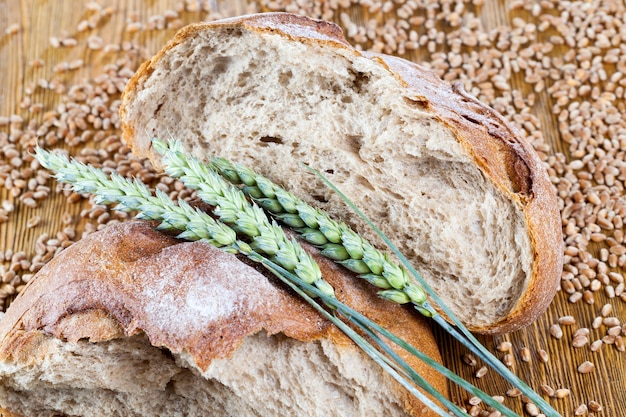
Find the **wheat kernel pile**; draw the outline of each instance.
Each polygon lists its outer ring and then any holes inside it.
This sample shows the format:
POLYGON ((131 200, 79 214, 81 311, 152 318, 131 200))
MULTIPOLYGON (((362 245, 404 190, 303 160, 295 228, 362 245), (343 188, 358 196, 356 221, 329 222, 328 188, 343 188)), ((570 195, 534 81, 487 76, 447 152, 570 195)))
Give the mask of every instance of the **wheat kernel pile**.
MULTIPOLYGON (((513 338, 494 341, 493 346, 508 367, 536 367, 555 359, 546 349, 586 350, 590 358, 573 366, 582 374, 598 372, 594 359, 606 349, 625 351, 626 314, 624 221, 626 217, 626 126, 624 97, 626 85, 626 13, 623 1, 512 0, 500 3, 488 0, 320 0, 314 1, 262 0, 235 7, 233 1, 179 1, 135 2, 138 10, 128 10, 111 0, 101 0, 77 4, 81 9, 69 25, 54 28, 35 50, 43 52, 24 57, 27 70, 19 88, 2 80, 4 95, 16 90, 18 95, 0 105, 0 235, 5 246, 0 245, 0 310, 4 310, 34 274, 59 252, 90 233, 129 217, 55 185, 31 154, 35 145, 67 149, 80 160, 129 177, 136 177, 176 198, 190 199, 194 196, 181 182, 157 175, 147 161, 134 159, 120 139, 118 111, 121 91, 140 63, 154 53, 179 27, 192 22, 261 11, 285 11, 333 21, 342 26, 349 41, 360 49, 403 56, 429 67, 445 80, 462 83, 468 91, 503 114, 534 147, 547 168, 559 201, 563 226, 565 262, 558 299, 577 308, 549 312, 539 325, 545 340, 531 348, 513 338), (53 210, 66 200, 62 214, 53 210)), ((0 60, 18 51, 22 37, 36 30, 18 20, 0 20, 0 60)), ((576 398, 567 410, 574 415, 601 415, 604 406, 592 398, 576 398)), ((571 391, 559 381, 538 381, 537 389, 559 402, 571 397, 571 391)), ((458 365, 476 378, 486 379, 490 376, 476 359, 467 354, 458 365)), ((493 416, 494 412, 465 398, 462 404, 472 416, 493 416)), ((522 410, 528 415, 540 415, 534 404, 525 403, 522 410)), ((499 397, 518 400, 519 393, 509 389, 499 397)))

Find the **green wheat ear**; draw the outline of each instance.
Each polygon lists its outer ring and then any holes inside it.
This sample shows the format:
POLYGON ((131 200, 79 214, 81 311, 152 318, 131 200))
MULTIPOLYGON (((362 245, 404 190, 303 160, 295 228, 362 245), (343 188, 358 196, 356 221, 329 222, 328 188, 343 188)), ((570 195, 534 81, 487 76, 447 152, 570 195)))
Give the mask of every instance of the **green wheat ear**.
MULTIPOLYGON (((113 172, 110 178, 102 171, 74 160, 36 148, 36 156, 43 166, 54 171, 57 180, 71 184, 76 193, 94 193, 96 204, 106 204, 117 203, 116 209, 124 211, 139 211, 137 218, 160 221, 160 230, 176 230, 181 233, 177 237, 189 240, 203 240, 230 252, 240 252, 248 256, 253 252, 261 252, 308 284, 312 284, 329 296, 334 296, 334 288, 322 279, 319 267, 309 254, 293 239, 288 239, 283 230, 278 224, 269 222, 268 218, 260 208, 250 204, 241 191, 224 182, 219 174, 207 175, 198 195, 211 205, 216 206, 214 212, 221 221, 216 220, 182 200, 176 206, 166 194, 157 189, 155 197, 142 182, 129 180, 113 172), (237 232, 249 236, 252 240, 250 244, 237 240, 237 232)), ((177 153, 171 153, 173 158, 181 156, 177 153)), ((174 174, 177 168, 169 168, 174 174)), ((196 164, 194 168, 202 168, 196 164)), ((181 166, 180 170, 188 169, 181 166)))
POLYGON ((111 174, 110 179, 103 171, 74 160, 70 161, 67 157, 49 152, 37 147, 34 153, 42 166, 55 172, 55 176, 58 181, 70 184, 76 193, 89 193, 94 195, 96 204, 108 204, 117 203, 116 210, 129 212, 138 211, 137 218, 158 221, 160 230, 180 231, 179 237, 189 240, 200 241, 206 241, 216 246, 231 252, 235 250, 236 234, 232 229, 217 221, 205 213, 192 207, 184 201, 180 199, 177 206, 163 191, 157 190, 154 197, 151 192, 144 184, 136 180, 132 181, 116 173, 111 174))
MULTIPOLYGON (((401 304, 413 303, 423 315, 431 316, 435 312, 423 306, 427 299, 425 292, 412 279, 406 269, 393 262, 389 256, 376 248, 345 224, 334 220, 326 213, 311 206, 303 200, 245 166, 233 163, 223 158, 213 158, 209 166, 218 172, 226 179, 236 185, 246 185, 240 188, 250 198, 265 208, 271 207, 268 211, 274 217, 296 231, 306 241, 320 248, 323 255, 339 263, 373 285, 381 289, 379 295, 387 300, 401 304)), ((169 146, 177 148, 181 146, 174 140, 169 146)))
POLYGON ((165 142, 153 139, 153 148, 162 155, 162 160, 165 166, 165 172, 172 177, 180 179, 186 186, 197 191, 197 196, 206 203, 215 207, 214 212, 222 222, 229 225, 235 230, 251 238, 251 247, 255 250, 270 256, 272 260, 295 274, 307 283, 312 284, 330 296, 335 296, 332 286, 322 279, 321 272, 317 264, 295 239, 289 239, 282 228, 276 223, 270 221, 263 210, 255 204, 248 201, 242 191, 225 180, 222 176, 199 161, 183 153, 181 144, 177 141, 165 142))

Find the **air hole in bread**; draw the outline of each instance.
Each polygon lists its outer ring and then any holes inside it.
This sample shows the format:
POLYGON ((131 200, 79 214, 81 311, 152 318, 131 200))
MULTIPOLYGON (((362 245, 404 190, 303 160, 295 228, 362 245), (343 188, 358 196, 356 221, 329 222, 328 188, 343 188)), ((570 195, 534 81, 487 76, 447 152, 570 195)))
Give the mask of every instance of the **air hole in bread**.
POLYGON ((240 73, 238 78, 237 85, 239 87, 245 87, 247 84, 251 75, 251 72, 248 71, 240 73))
POLYGON ((410 106, 421 110, 426 111, 428 106, 428 102, 422 99, 405 97, 404 101, 410 106))
POLYGON ((319 195, 312 195, 311 197, 315 200, 321 203, 326 203, 329 201, 326 196, 318 194, 319 195))
POLYGON ((169 69, 174 71, 178 69, 179 69, 184 62, 182 59, 178 59, 180 60, 174 60, 169 67, 171 68, 169 69))
POLYGON ((286 87, 289 83, 293 76, 293 74, 291 70, 287 70, 289 71, 282 72, 279 76, 279 84, 284 87, 286 87))
POLYGON ((352 84, 353 90, 359 93, 365 89, 370 80, 369 76, 364 73, 360 71, 356 71, 352 68, 348 70, 352 74, 353 78, 352 84))
POLYGON ((214 75, 219 75, 224 73, 227 72, 229 66, 232 60, 230 57, 218 57, 220 58, 216 59, 212 71, 214 75))
POLYGON ((361 148, 363 144, 363 139, 362 135, 347 135, 346 137, 346 141, 349 146, 350 149, 353 153, 358 155, 361 148))
POLYGON ((375 191, 375 187, 364 177, 360 175, 358 175, 356 180, 360 186, 365 188, 366 189, 371 191, 375 191))
POLYGON ((283 140, 281 138, 272 136, 264 136, 260 138, 259 139, 260 142, 268 144, 269 143, 279 144, 283 144, 283 140))
POLYGON ((386 196, 395 198, 395 199, 399 200, 403 200, 407 197, 406 196, 398 193, 391 189, 387 188, 388 189, 383 189, 382 192, 384 192, 386 196))
POLYGON ((185 50, 180 51, 181 55, 187 58, 189 58, 193 56, 195 52, 195 51, 192 47, 189 48, 185 50))

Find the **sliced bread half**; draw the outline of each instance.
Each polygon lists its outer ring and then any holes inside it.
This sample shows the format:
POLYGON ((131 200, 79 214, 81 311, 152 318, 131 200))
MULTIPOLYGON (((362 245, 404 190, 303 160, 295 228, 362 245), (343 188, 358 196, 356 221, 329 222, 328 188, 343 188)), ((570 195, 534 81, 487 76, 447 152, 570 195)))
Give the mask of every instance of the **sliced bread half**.
POLYGON ((376 244, 380 243, 368 227, 348 210, 343 202, 300 164, 304 163, 320 170, 375 221, 398 246, 468 327, 477 332, 496 333, 511 331, 527 325, 545 310, 555 294, 562 268, 562 241, 560 219, 555 195, 546 172, 534 150, 494 111, 467 94, 459 84, 450 86, 420 66, 399 58, 358 51, 348 44, 336 25, 295 15, 278 13, 254 15, 185 27, 129 81, 120 110, 125 139, 137 156, 149 157, 158 168, 161 160, 151 149, 151 138, 178 139, 194 155, 205 159, 215 155, 244 163, 335 217, 344 220, 376 244))
MULTIPOLYGON (((0 407, 26 417, 77 416, 292 416, 319 417, 331 415, 413 417, 434 415, 412 396, 339 331, 296 295, 291 294, 269 277, 231 255, 202 242, 183 242, 156 232, 148 222, 131 222, 113 225, 74 244, 46 265, 12 304, 0 322, 0 407)), ((442 360, 426 320, 403 308, 376 298, 374 291, 329 261, 316 256, 327 280, 335 287, 339 298, 379 322, 435 360, 442 360)), ((440 392, 447 395, 446 379, 418 360, 403 354, 407 361, 440 392)))

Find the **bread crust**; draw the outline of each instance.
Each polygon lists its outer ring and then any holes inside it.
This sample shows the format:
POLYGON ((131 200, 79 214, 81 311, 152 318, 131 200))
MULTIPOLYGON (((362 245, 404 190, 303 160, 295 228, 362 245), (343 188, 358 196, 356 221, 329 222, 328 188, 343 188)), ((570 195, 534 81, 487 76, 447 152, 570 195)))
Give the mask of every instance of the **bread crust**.
MULTIPOLYGON (((264 330, 270 335, 279 333, 304 342, 326 339, 343 349, 357 349, 350 340, 303 301, 263 274, 234 256, 201 242, 184 242, 155 231, 148 222, 136 221, 113 225, 78 242, 57 256, 39 272, 12 304, 0 322, 0 362, 27 363, 44 354, 47 338, 54 337, 72 342, 87 338, 93 343, 133 335, 143 331, 153 346, 168 348, 173 353, 187 352, 199 369, 206 370, 213 359, 228 357, 249 336, 264 330), (190 304, 190 299, 198 299, 201 305, 190 304), (223 297, 226 305, 219 306, 219 297, 223 297), (218 305, 202 311, 206 304, 218 305)), ((436 342, 425 319, 414 311, 381 300, 372 289, 347 272, 321 257, 314 248, 307 246, 317 259, 324 277, 335 287, 338 298, 403 338, 429 356, 441 362, 436 342)), ((419 361, 402 353, 403 357, 440 392, 447 394, 446 379, 419 361)), ((408 414, 416 416, 430 415, 421 403, 398 386, 401 400, 408 414)))
POLYGON ((221 28, 237 28, 259 33, 270 32, 298 42, 315 43, 342 49, 359 57, 363 56, 379 62, 406 87, 404 95, 421 110, 426 110, 450 130, 487 178, 512 201, 518 206, 526 222, 534 259, 531 276, 524 292, 508 315, 496 322, 477 326, 466 323, 472 331, 488 334, 499 334, 513 331, 528 325, 544 312, 552 300, 559 284, 563 260, 561 223, 556 196, 546 171, 533 148, 496 112, 466 93, 460 84, 448 85, 432 72, 414 63, 395 57, 358 51, 347 42, 338 25, 286 13, 265 13, 191 25, 184 28, 158 53, 150 60, 144 63, 129 82, 123 96, 120 112, 123 130, 123 138, 137 157, 149 157, 157 168, 160 164, 151 151, 150 144, 135 140, 134 127, 127 117, 126 106, 132 100, 142 81, 150 76, 157 62, 172 48, 199 32, 221 28))
POLYGON ((22 417, 21 415, 13 413, 0 407, 0 417, 22 417))

